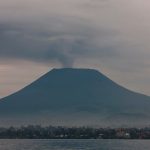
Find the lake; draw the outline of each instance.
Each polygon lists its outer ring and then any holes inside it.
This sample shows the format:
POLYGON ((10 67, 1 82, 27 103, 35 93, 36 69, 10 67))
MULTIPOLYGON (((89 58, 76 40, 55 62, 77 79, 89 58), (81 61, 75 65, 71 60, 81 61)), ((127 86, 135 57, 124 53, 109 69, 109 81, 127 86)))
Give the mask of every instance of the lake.
POLYGON ((150 150, 150 140, 0 140, 0 150, 150 150))

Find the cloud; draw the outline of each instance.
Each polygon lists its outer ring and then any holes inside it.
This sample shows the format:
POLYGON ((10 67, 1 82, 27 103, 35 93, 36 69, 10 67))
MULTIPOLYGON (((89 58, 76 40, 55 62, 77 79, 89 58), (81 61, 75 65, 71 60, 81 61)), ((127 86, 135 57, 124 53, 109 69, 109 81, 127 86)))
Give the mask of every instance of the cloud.
POLYGON ((149 58, 150 56, 149 46, 150 47, 149 41, 150 33, 149 29, 150 27, 149 15, 150 11, 150 2, 146 0, 83 0, 26 0, 7 0, 3 1, 0 1, 0 59, 14 60, 18 59, 46 64, 53 64, 56 68, 58 64, 64 67, 76 67, 80 66, 87 67, 91 67, 99 69, 102 67, 104 71, 109 72, 117 82, 119 75, 121 83, 127 78, 129 79, 136 74, 137 83, 128 82, 129 87, 141 87, 141 81, 138 85, 138 81, 142 78, 137 77, 137 73, 145 79, 148 79, 148 73, 145 73, 145 70, 150 71, 149 63, 150 64, 149 58))
POLYGON ((38 0, 24 1, 12 0, 11 2, 6 0, 6 1, 0 2, 0 7, 3 7, 0 10, 0 34, 0 57, 2 58, 19 59, 23 59, 45 63, 50 63, 51 61, 55 61, 59 62, 62 66, 67 67, 72 67, 74 63, 77 59, 87 59, 95 57, 95 58, 110 57, 116 55, 115 48, 116 50, 116 44, 114 44, 114 38, 117 34, 115 31, 104 26, 100 26, 96 27, 97 23, 93 26, 93 24, 91 21, 92 15, 90 18, 88 13, 87 15, 87 10, 91 6, 91 10, 98 5, 102 7, 110 1, 101 1, 93 0, 95 1, 88 0, 78 1, 71 0, 55 1, 48 1, 46 0, 42 1, 38 0))
POLYGON ((73 67, 74 61, 78 58, 82 58, 82 59, 90 57, 106 57, 114 54, 113 49, 111 45, 111 39, 110 37, 115 35, 115 32, 111 32, 104 29, 97 31, 90 26, 85 24, 84 22, 77 23, 71 22, 71 20, 64 21, 63 19, 57 20, 52 18, 52 22, 49 29, 41 28, 38 25, 34 27, 33 25, 27 26, 22 26, 16 23, 11 25, 12 24, 0 24, 0 40, 1 38, 0 47, 0 58, 21 59, 25 59, 44 63, 48 63, 52 61, 58 61, 64 67, 73 67), (61 23, 61 28, 56 26, 61 23), (108 42, 107 45, 103 42, 106 40, 108 42), (102 36, 98 36, 99 33, 102 36), (96 41, 99 39, 101 41, 96 41))

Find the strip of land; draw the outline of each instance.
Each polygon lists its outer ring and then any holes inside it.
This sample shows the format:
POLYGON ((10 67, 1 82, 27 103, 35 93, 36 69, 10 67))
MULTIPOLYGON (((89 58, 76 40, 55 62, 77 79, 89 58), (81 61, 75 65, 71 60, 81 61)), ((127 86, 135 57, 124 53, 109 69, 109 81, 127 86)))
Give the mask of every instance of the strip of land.
POLYGON ((51 126, 43 127, 39 125, 28 125, 30 126, 12 127, 0 127, 0 139, 150 139, 150 127, 140 128, 101 128, 81 127, 71 127, 55 126, 51 126))

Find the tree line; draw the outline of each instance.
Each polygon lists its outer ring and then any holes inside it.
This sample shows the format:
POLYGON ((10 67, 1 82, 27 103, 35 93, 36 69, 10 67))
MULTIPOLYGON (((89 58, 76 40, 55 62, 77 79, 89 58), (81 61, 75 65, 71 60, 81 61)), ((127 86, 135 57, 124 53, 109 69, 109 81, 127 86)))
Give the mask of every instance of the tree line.
POLYGON ((12 127, 7 127, 9 128, 0 127, 0 139, 150 139, 150 128, 102 128, 82 127, 71 127, 55 126, 51 126, 43 127, 39 125, 28 125, 30 126, 12 127))

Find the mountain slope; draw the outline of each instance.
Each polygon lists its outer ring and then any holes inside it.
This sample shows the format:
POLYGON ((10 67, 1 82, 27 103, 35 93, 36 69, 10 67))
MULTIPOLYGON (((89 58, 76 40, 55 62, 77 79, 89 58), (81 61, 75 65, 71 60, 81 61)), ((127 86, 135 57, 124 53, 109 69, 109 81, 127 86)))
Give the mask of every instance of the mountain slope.
POLYGON ((95 70, 89 69, 77 69, 65 68, 63 69, 54 69, 49 72, 31 84, 20 91, 2 99, 0 102, 0 115, 2 122, 6 122, 10 124, 16 123, 34 123, 66 125, 107 125, 105 126, 113 125, 117 126, 126 125, 145 125, 150 123, 149 119, 150 115, 150 97, 130 91, 122 87, 115 83, 99 72, 95 70))

